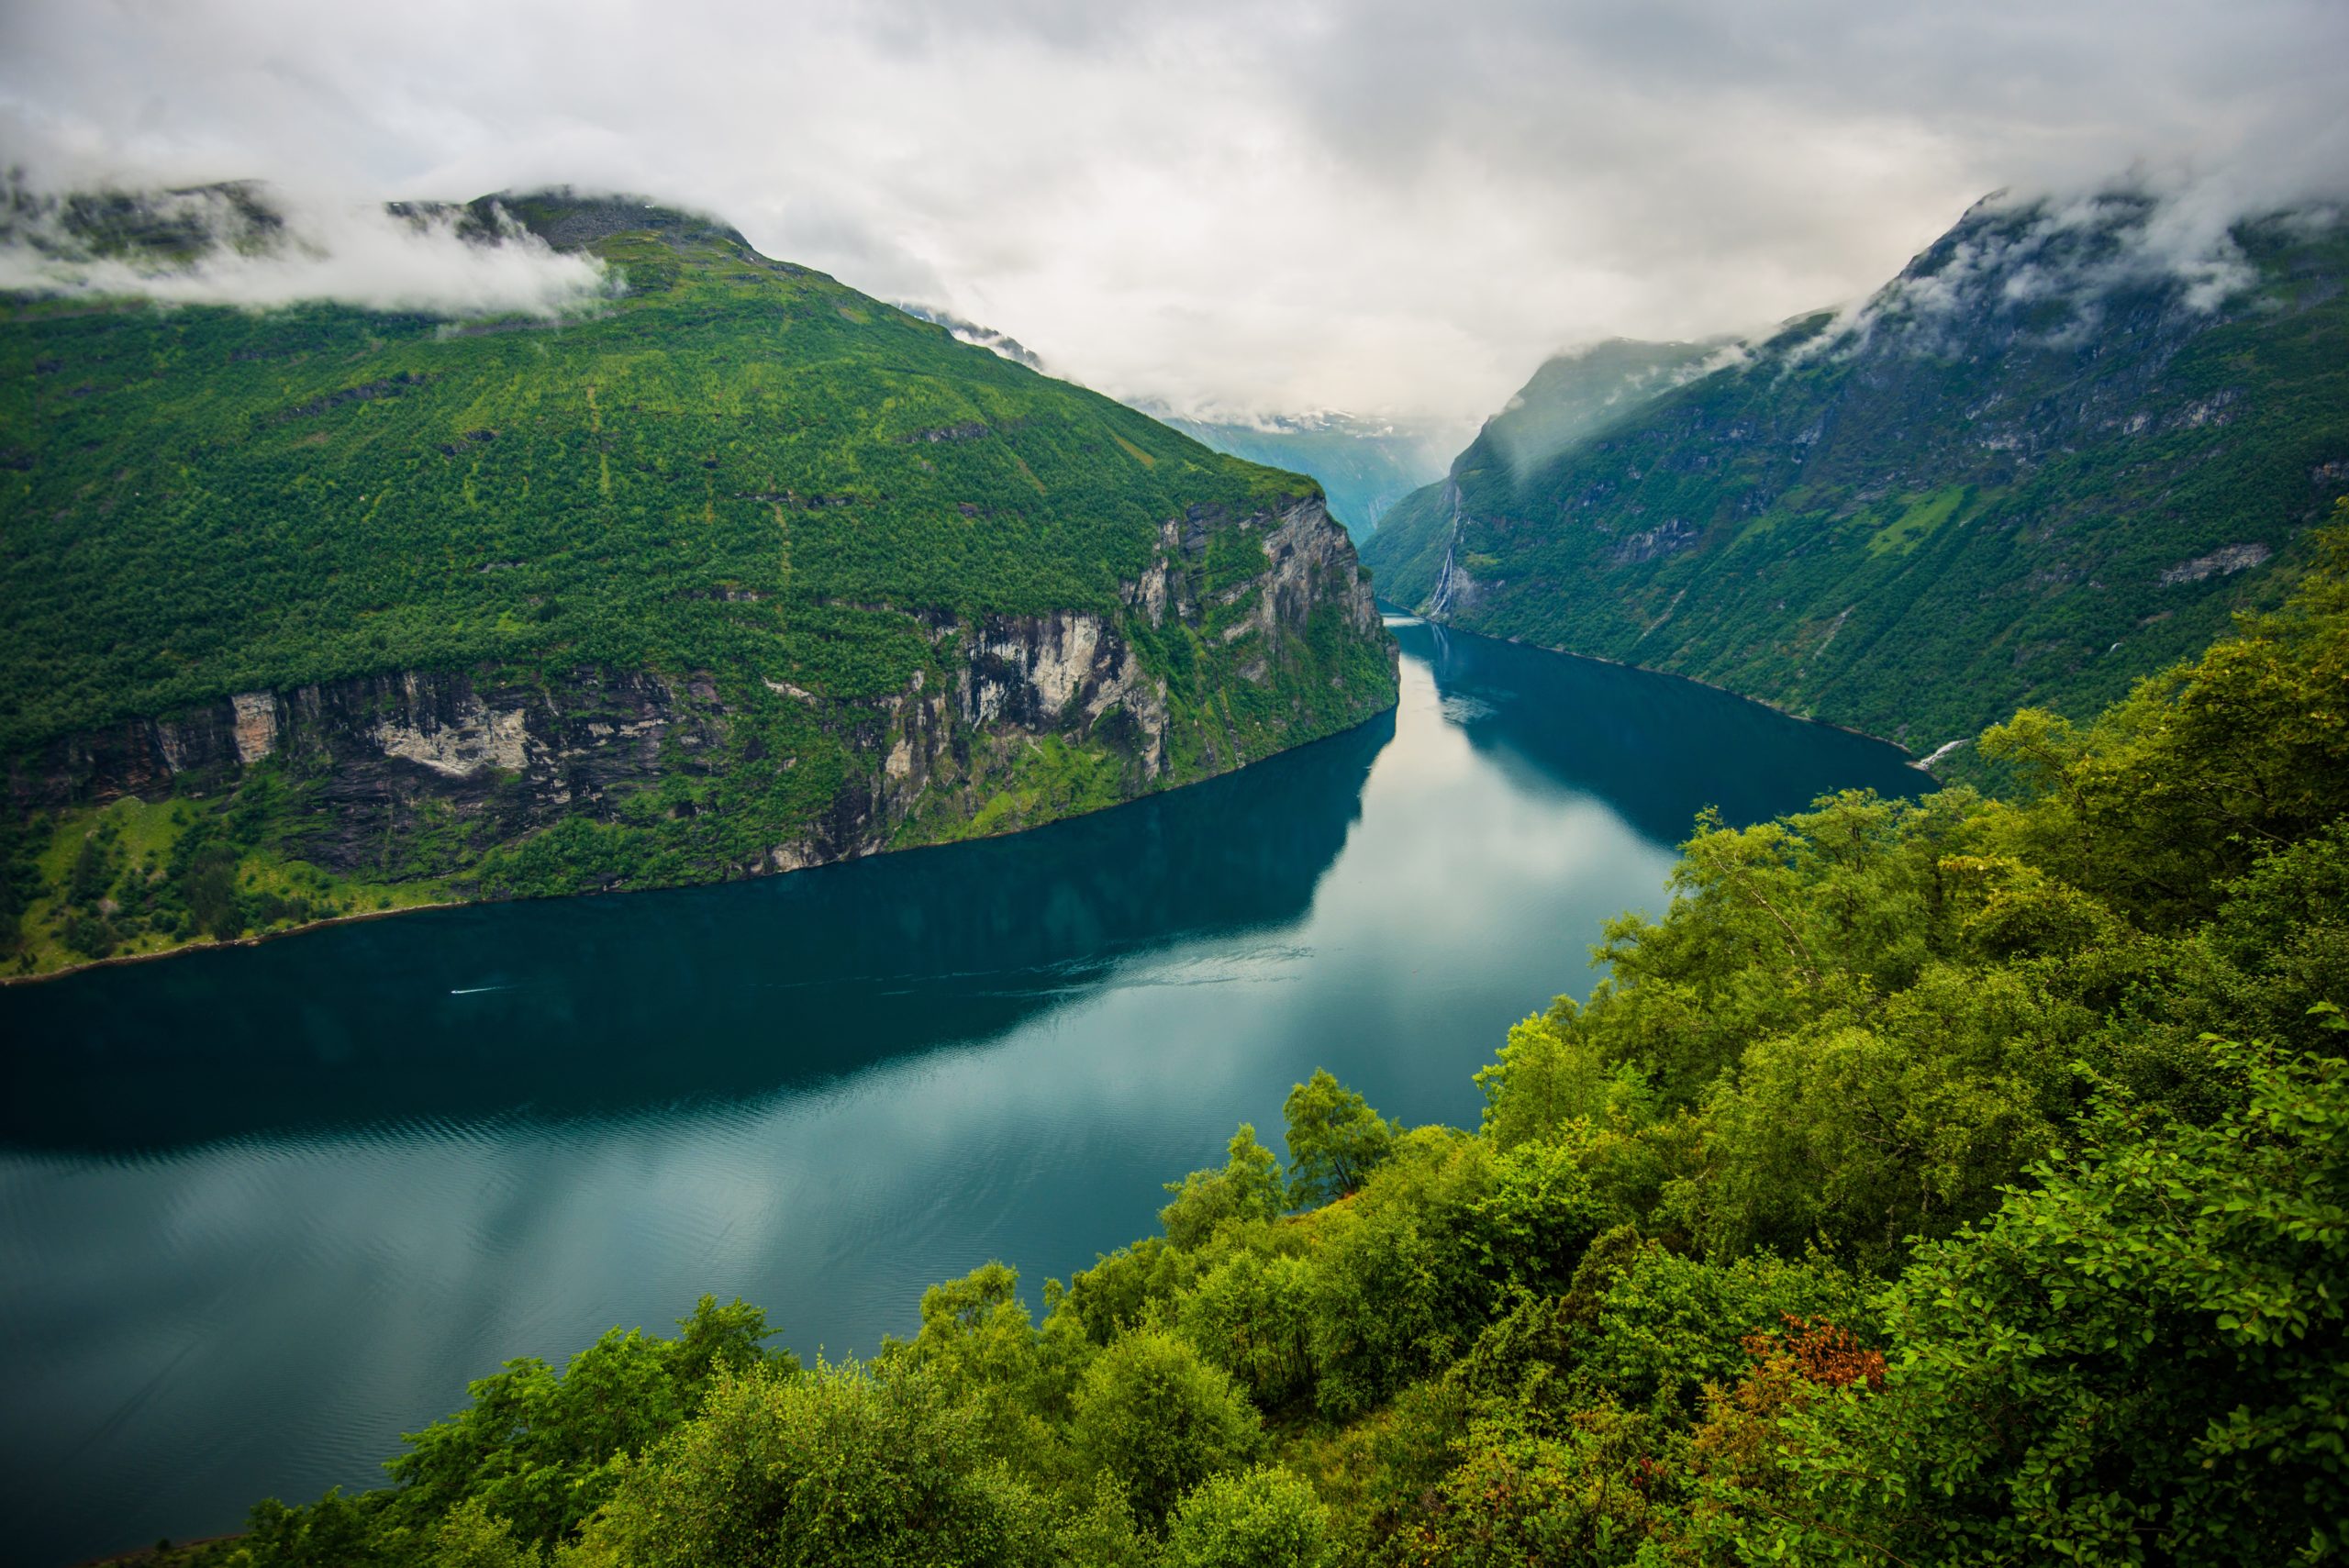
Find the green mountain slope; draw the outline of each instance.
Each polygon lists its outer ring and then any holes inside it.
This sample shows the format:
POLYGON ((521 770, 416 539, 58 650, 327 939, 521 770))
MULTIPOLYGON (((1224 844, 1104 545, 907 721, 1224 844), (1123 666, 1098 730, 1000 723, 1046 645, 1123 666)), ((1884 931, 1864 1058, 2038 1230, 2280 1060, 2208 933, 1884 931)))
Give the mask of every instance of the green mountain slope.
MULTIPOLYGON (((546 241, 604 258, 627 289, 587 318, 456 322, 319 305, 265 313, 20 297, 0 302, 0 741, 13 805, 8 910, 23 967, 406 901, 712 880, 1034 823, 1219 772, 1353 724, 1392 702, 1392 654, 1344 539, 1310 481, 1225 458, 1117 403, 1036 374, 806 270, 763 257, 722 226, 641 204, 551 195, 503 204, 546 241)), ((465 222, 486 235, 495 215, 479 203, 465 222)))
POLYGON ((1930 751, 2028 703, 2083 715, 2121 695, 2133 680, 2210 642, 2238 607, 2272 603, 2301 563, 2306 528, 2349 484, 2349 234, 2339 225, 2283 217, 2238 228, 2244 287, 2225 293, 2155 261, 2151 201, 2111 195, 2085 218, 2036 206, 1979 206, 1849 321, 1814 317, 1524 473, 1483 437, 1453 466, 1455 499, 1414 496, 1365 552, 1386 596, 1474 629, 1680 673, 1930 751))

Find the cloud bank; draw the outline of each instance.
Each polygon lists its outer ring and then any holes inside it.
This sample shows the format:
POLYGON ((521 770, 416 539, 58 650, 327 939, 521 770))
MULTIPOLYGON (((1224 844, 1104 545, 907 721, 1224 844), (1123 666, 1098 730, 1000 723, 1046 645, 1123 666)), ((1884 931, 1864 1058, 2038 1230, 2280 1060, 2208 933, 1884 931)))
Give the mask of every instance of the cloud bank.
POLYGON ((2132 166, 2176 173, 2181 226, 2343 191, 2349 149, 2336 62, 2349 56, 2349 8, 2333 0, 1991 0, 1962 7, 1884 6, 1879 1, 1556 0, 1297 0, 1275 8, 1227 0, 1141 9, 1060 0, 876 0, 843 6, 770 0, 519 0, 353 8, 272 0, 15 0, 0 16, 0 151, 52 181, 104 175, 164 184, 253 176, 332 198, 441 197, 548 183, 646 190, 724 215, 765 250, 1015 336, 1056 368, 1110 392, 1198 407, 1472 416, 1495 409, 1553 348, 1613 335, 1686 339, 1746 330, 1875 289, 1989 189, 2082 193, 2132 166))
POLYGON ((2215 313, 2256 285, 2260 276, 2236 237, 2244 222, 2330 229, 2344 221, 2342 209, 2320 199, 2301 198, 2281 209, 2204 178, 2149 178, 2141 174, 2091 193, 2060 197, 2002 191, 1976 205, 1950 234, 1879 290, 1838 310, 1821 331, 1803 339, 1787 355, 1788 364, 1822 357, 1851 358, 1876 346, 1925 357, 1969 351, 1983 323, 2000 323, 2012 338, 2052 349, 2076 349, 2093 341, 2115 300, 2124 295, 2196 317, 2215 313))
POLYGON ((456 210, 388 211, 382 204, 286 203, 262 190, 214 188, 112 195, 109 203, 144 231, 175 242, 164 252, 150 247, 125 253, 93 240, 89 222, 76 224, 57 198, 18 189, 0 237, 0 289, 47 295, 141 296, 167 305, 213 305, 261 309, 309 301, 331 301, 382 311, 417 311, 449 317, 570 315, 610 296, 616 279, 593 257, 560 254, 510 221, 486 236, 461 236, 456 210))

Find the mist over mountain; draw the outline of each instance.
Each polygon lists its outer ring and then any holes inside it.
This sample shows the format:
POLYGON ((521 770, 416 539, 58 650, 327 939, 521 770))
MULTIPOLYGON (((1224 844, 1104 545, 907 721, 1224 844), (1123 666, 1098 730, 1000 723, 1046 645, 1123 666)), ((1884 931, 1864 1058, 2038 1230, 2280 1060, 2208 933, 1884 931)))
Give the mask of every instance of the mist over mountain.
POLYGON ((1041 373, 1049 371, 1042 358, 1008 335, 970 321, 943 309, 918 304, 899 302, 897 307, 911 316, 946 328, 958 340, 980 347, 1041 373))
MULTIPOLYGON (((320 202, 250 180, 167 190, 115 187, 46 192, 12 178, 0 195, 0 291, 33 295, 103 299, 144 298, 163 306, 210 305, 257 310, 319 301, 382 311, 420 311, 455 318, 515 314, 551 317, 588 312, 611 296, 619 281, 601 259, 577 245, 559 247, 518 222, 495 196, 473 204, 320 202)), ((623 206, 650 211, 642 198, 623 198, 623 206)))
POLYGON ((1385 517, 1376 549, 1364 548, 1364 559, 1380 574, 1379 594, 1390 602, 1410 604, 1426 596, 1439 575, 1455 528, 1464 464, 1473 481, 1487 464, 1497 465, 1514 483, 1569 450, 1741 351, 1732 342, 1646 343, 1616 339, 1560 353, 1544 361, 1527 384, 1482 427, 1474 443, 1449 465, 1446 478, 1402 496, 1385 517))
POLYGON ((192 0, 164 7, 25 0, 0 9, 0 168, 19 162, 50 188, 182 186, 258 174, 318 206, 570 184, 643 190, 724 214, 764 251, 811 264, 876 297, 912 300, 1010 330, 1059 372, 1114 395, 1259 413, 1334 408, 1473 420, 1493 410, 1546 349, 1614 336, 1667 341, 1739 331, 1865 295, 1987 188, 2078 192, 2133 162, 2244 217, 2297 198, 2349 196, 2349 145, 2331 63, 2349 52, 2349 10, 2332 0, 2169 6, 2156 23, 2112 0, 2050 6, 2006 0, 1890 20, 1863 0, 1807 0, 1792 14, 1721 4, 1627 11, 1475 0, 1441 15, 1372 0, 1269 9, 1222 0, 1118 19, 1035 0, 748 8, 717 0, 607 7, 589 28, 556 0, 511 0, 489 21, 458 0, 416 0, 396 17, 358 7, 285 12, 248 0, 192 0))

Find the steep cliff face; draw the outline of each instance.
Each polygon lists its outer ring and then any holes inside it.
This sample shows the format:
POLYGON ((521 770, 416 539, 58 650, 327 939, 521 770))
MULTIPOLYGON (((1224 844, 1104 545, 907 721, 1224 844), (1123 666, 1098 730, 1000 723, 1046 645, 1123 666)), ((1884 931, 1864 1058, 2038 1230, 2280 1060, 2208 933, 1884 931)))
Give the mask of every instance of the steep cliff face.
POLYGON ((128 796, 148 801, 234 795, 253 771, 267 763, 299 803, 284 816, 283 846, 304 862, 342 875, 446 873, 464 851, 518 839, 570 813, 609 817, 619 796, 656 784, 666 767, 690 767, 695 755, 715 755, 724 740, 725 709, 709 680, 583 668, 523 684, 499 679, 495 671, 401 672, 270 692, 242 693, 185 711, 66 738, 11 768, 10 789, 18 810, 101 805, 128 796), (431 863, 417 863, 413 846, 436 820, 462 825, 462 841, 431 863))
MULTIPOLYGON (((184 823, 249 799, 266 803, 265 848, 333 884, 325 897, 280 918, 337 913, 378 887, 454 897, 616 888, 781 873, 904 846, 1015 829, 1205 777, 1369 717, 1393 703, 1394 654, 1346 536, 1316 498, 1236 517, 1202 507, 1161 525, 1147 569, 1120 586, 1117 611, 1010 616, 916 615, 931 653, 894 693, 833 699, 763 675, 751 687, 729 671, 615 669, 406 671, 234 695, 192 707, 69 735, 11 762, 7 782, 16 814, 50 812, 86 839, 116 802, 174 803, 184 823), (794 776, 806 762, 825 773, 818 795, 740 787, 794 776)), ((170 868, 152 865, 111 884, 172 908, 170 868)), ((124 951, 191 938, 184 916, 171 928, 124 932, 124 951)), ((33 911, 59 927, 74 917, 62 885, 33 911)), ((107 917, 117 930, 130 922, 117 895, 107 917)))
POLYGON ((1449 483, 1405 501, 1364 550, 1386 596, 1464 628, 1683 673, 1930 751, 2032 703, 2086 715, 2224 631, 2232 610, 2274 600, 2304 555, 2298 543, 2349 484, 2349 238, 2338 221, 2299 217, 2239 228, 2230 259, 2198 272, 2163 254, 2152 200, 2120 195, 2071 209, 1985 203, 1854 313, 1808 318, 1527 466, 1489 431, 1457 460, 1449 483))

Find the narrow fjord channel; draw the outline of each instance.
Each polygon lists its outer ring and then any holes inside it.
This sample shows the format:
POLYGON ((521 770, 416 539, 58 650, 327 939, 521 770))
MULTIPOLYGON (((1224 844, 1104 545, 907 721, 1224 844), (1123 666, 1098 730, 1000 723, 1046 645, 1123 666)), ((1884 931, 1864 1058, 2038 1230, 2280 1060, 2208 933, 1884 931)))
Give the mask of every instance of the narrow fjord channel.
POLYGON ((1394 716, 1222 780, 1024 835, 715 888, 436 911, 0 992, 0 1375, 13 1415, 0 1437, 9 1560, 52 1565, 171 1536, 233 1530, 253 1499, 373 1485, 399 1434, 462 1404, 464 1384, 514 1355, 562 1359, 614 1323, 662 1329, 706 1291, 762 1304, 801 1356, 860 1354, 914 1327, 919 1289, 997 1257, 1020 1268, 1028 1294, 1153 1228, 1163 1182, 1214 1162, 1242 1118, 1275 1145, 1287 1086, 1323 1065, 1401 1120, 1475 1123, 1478 1068, 1518 1018, 1591 982, 1586 953, 1611 915, 1662 906, 1673 847, 1703 806, 1750 823, 1845 786, 1913 795, 1929 783, 1891 748, 1675 680, 1402 623, 1403 698, 1394 716))

